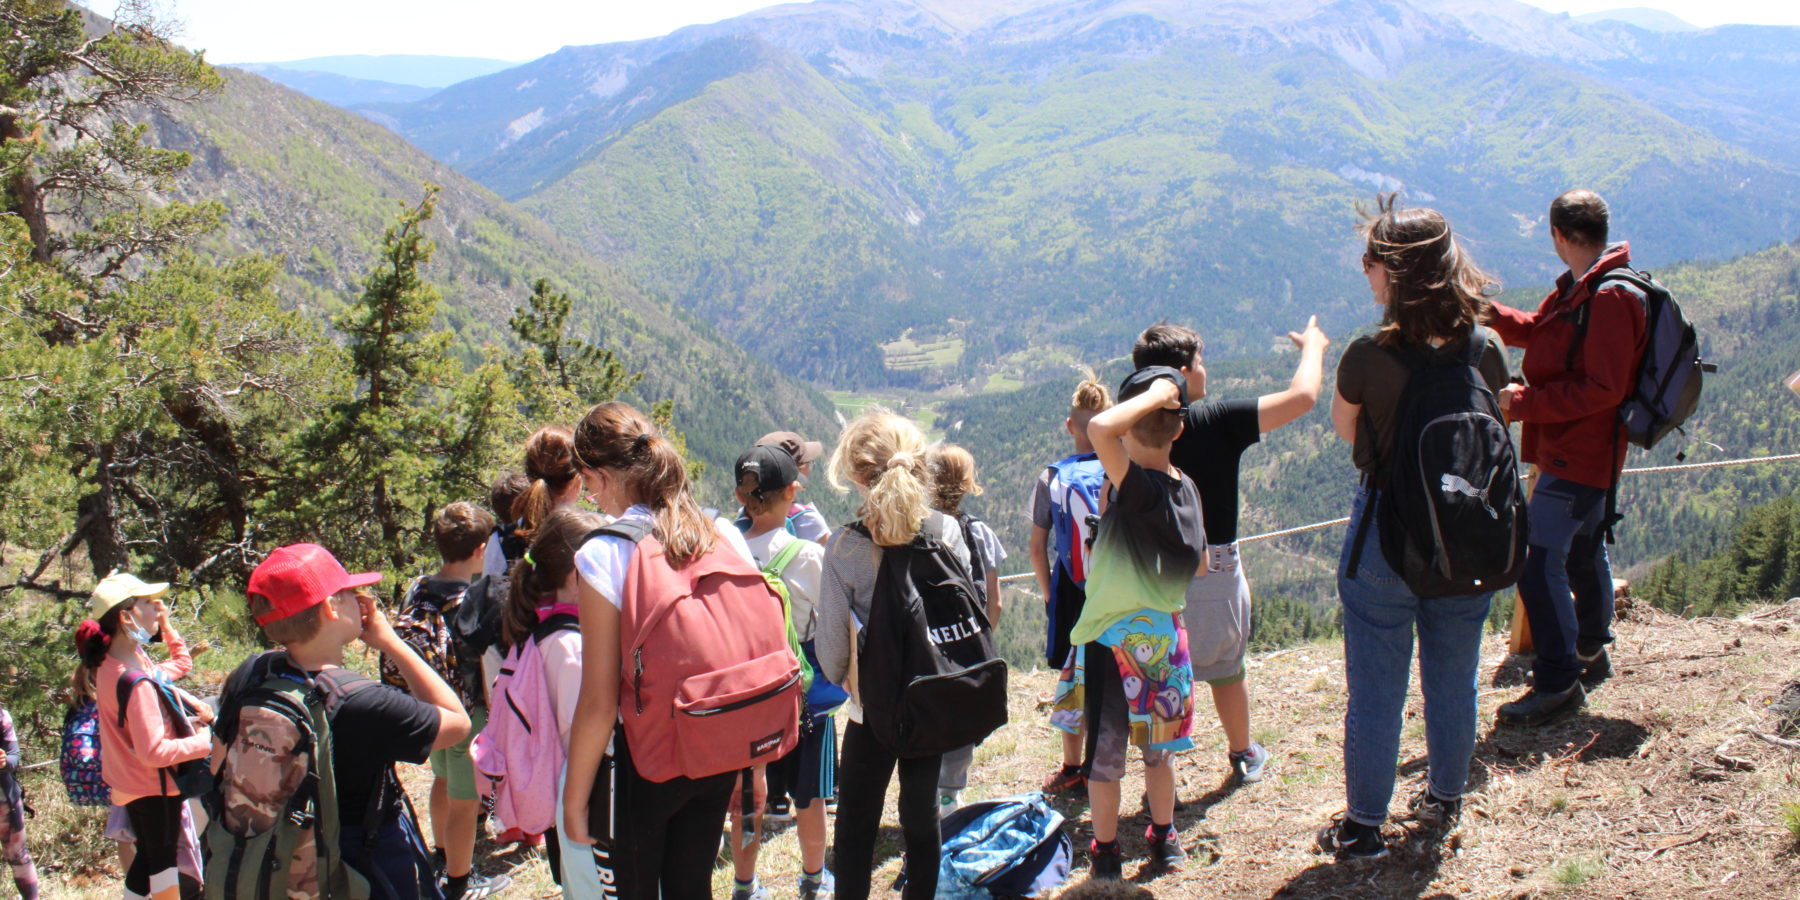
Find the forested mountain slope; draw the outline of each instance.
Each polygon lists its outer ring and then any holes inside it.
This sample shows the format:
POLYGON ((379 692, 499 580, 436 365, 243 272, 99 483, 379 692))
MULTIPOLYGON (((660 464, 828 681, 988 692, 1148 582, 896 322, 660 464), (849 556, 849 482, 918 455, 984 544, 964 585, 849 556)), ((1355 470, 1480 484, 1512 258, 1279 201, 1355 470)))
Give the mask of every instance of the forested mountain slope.
POLYGON ((1500 275, 1523 284, 1551 277, 1542 212, 1557 190, 1580 183, 1603 190, 1652 265, 1745 252, 1800 232, 1800 161, 1782 149, 1800 121, 1793 88, 1800 29, 1770 28, 1658 35, 1617 22, 1581 24, 1512 2, 1029 2, 948 3, 931 0, 827 0, 770 9, 648 41, 572 48, 502 73, 457 84, 422 102, 368 109, 431 153, 479 179, 787 371, 836 386, 925 384, 1054 347, 1083 356, 1107 351, 1144 321, 1169 315, 1204 326, 1219 357, 1262 353, 1293 318, 1317 310, 1334 331, 1355 326, 1361 309, 1334 296, 1356 203, 1388 189, 1442 209, 1500 275), (911 330, 916 338, 960 340, 923 371, 884 366, 882 347, 911 330))
POLYGON ((355 295, 386 227, 402 205, 417 202, 427 181, 444 186, 436 218, 427 226, 439 249, 426 274, 443 289, 445 322, 457 332, 464 355, 511 340, 505 322, 541 276, 575 298, 572 322, 578 334, 618 353, 628 366, 645 374, 635 396, 644 401, 675 399, 678 426, 714 472, 725 471, 748 441, 778 426, 821 434, 830 426, 821 397, 720 337, 710 325, 635 285, 629 278, 380 126, 255 76, 227 69, 228 85, 217 97, 153 121, 161 144, 193 152, 196 161, 179 183, 183 198, 218 200, 228 207, 228 225, 212 244, 220 252, 260 251, 284 258, 284 295, 292 305, 322 317, 355 295))

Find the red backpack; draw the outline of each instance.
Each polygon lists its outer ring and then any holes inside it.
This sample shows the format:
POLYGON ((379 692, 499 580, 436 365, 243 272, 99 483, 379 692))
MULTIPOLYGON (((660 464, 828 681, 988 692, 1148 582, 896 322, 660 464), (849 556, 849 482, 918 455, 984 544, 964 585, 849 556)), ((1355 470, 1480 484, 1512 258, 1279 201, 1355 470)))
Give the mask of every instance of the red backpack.
POLYGON ((677 777, 704 778, 780 759, 797 746, 805 691, 801 665, 788 644, 784 603, 753 562, 721 543, 679 569, 671 566, 648 521, 625 519, 589 534, 589 539, 607 534, 637 543, 625 576, 620 620, 621 718, 636 770, 648 781, 663 782, 677 777))

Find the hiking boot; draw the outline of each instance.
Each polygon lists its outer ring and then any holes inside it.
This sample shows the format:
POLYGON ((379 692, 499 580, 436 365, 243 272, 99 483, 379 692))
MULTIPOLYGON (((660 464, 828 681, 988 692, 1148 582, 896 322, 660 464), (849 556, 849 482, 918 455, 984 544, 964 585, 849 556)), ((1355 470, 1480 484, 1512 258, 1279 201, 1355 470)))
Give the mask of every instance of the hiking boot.
POLYGON ((1431 828, 1442 828, 1453 824, 1459 817, 1462 804, 1462 799, 1447 800, 1439 797, 1427 786, 1408 803, 1414 821, 1431 828))
POLYGON ((1585 687, 1594 687, 1610 678, 1613 672, 1608 651, 1605 645, 1578 647, 1577 656, 1583 668, 1580 680, 1585 687))
POLYGON ((761 886, 759 880, 754 878, 750 886, 734 885, 730 900, 773 900, 773 893, 765 887, 761 886))
POLYGON ((1102 852, 1096 840, 1090 843, 1090 880, 1101 880, 1118 881, 1122 880, 1122 858, 1116 842, 1110 851, 1102 852))
POLYGON ((1087 786, 1087 779, 1078 766, 1072 768, 1066 765, 1044 780, 1040 790, 1047 795, 1084 793, 1087 786))
POLYGON ((1236 779, 1241 784, 1256 783, 1264 777, 1266 765, 1270 757, 1269 752, 1259 743, 1253 742, 1245 751, 1233 751, 1228 754, 1229 763, 1236 779))
POLYGON ((960 791, 940 791, 938 795, 938 816, 940 820, 960 808, 960 791))
POLYGON ((1172 828, 1166 838, 1158 839, 1154 836, 1155 830, 1153 826, 1145 831, 1151 866, 1157 870, 1172 870, 1179 869, 1189 860, 1189 854, 1181 842, 1179 833, 1172 828))
POLYGON ((835 893, 835 879, 830 870, 826 869, 821 871, 819 878, 815 881, 807 879, 804 874, 800 877, 798 889, 799 900, 832 900, 835 893))
POLYGON ((1582 707, 1585 703, 1585 692, 1581 684, 1577 682, 1564 691, 1556 693, 1543 693, 1533 688, 1520 699, 1503 704, 1498 708, 1497 719, 1501 724, 1524 727, 1534 727, 1547 723, 1582 707))
POLYGON ((1319 848, 1340 860, 1378 859, 1387 855, 1388 849, 1378 827, 1362 824, 1348 818, 1346 814, 1340 814, 1332 823, 1319 831, 1317 841, 1319 848))

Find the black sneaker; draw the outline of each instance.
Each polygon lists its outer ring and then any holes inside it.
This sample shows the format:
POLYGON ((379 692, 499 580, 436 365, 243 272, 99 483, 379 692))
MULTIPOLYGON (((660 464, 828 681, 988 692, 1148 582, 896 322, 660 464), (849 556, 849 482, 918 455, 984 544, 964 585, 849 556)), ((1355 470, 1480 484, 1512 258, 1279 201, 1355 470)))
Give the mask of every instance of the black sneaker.
POLYGON ((1578 681, 1563 692, 1555 693, 1543 693, 1531 688, 1522 698, 1501 705, 1497 712, 1497 719, 1501 724, 1525 727, 1542 725, 1581 708, 1585 703, 1585 691, 1578 681))
POLYGON ((1459 819, 1462 799, 1448 800, 1439 797, 1427 786, 1409 802, 1409 806, 1413 819, 1423 825, 1434 828, 1446 827, 1459 819))
POLYGON ((1090 842, 1090 880, 1103 880, 1118 881, 1122 880, 1122 858, 1116 842, 1112 850, 1103 853, 1098 846, 1098 841, 1090 842))
POLYGON ((1610 678, 1613 673, 1609 654, 1605 645, 1594 645, 1587 647, 1578 647, 1577 656, 1583 667, 1580 681, 1587 687, 1593 687, 1610 678))
POLYGON ((1178 831, 1171 830, 1166 838, 1158 839, 1154 836, 1154 826, 1146 830, 1146 839, 1148 846, 1151 866, 1157 870, 1178 870, 1189 860, 1189 854, 1181 842, 1178 831))
POLYGON ((1378 827, 1362 824, 1349 819, 1346 815, 1340 815, 1318 833, 1317 841, 1319 848, 1340 860, 1378 859, 1387 855, 1388 849, 1378 827))

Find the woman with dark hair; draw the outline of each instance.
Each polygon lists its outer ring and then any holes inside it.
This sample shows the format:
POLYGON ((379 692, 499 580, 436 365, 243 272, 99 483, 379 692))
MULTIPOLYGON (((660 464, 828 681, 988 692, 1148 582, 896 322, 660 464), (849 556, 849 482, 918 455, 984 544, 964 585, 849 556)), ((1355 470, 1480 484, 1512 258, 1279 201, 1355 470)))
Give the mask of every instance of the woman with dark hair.
POLYGON ((1376 333, 1353 341, 1341 358, 1332 410, 1335 433, 1353 445, 1353 459, 1363 478, 1354 501, 1337 579, 1343 611, 1349 696, 1345 724, 1346 811, 1318 834, 1320 847, 1340 858, 1375 858, 1387 853, 1382 833, 1395 783, 1397 759, 1416 628, 1424 699, 1429 765, 1427 783, 1410 805, 1416 819, 1434 825, 1447 824, 1459 814, 1475 740, 1478 654, 1492 592, 1421 600, 1383 556, 1375 511, 1380 487, 1374 483, 1391 447, 1410 373, 1403 352, 1439 362, 1469 354, 1471 341, 1483 342, 1478 369, 1488 389, 1497 394, 1510 380, 1503 345, 1495 334, 1478 326, 1497 283, 1475 264, 1438 211, 1402 207, 1388 194, 1358 230, 1366 237, 1362 264, 1374 302, 1384 310, 1376 333))

